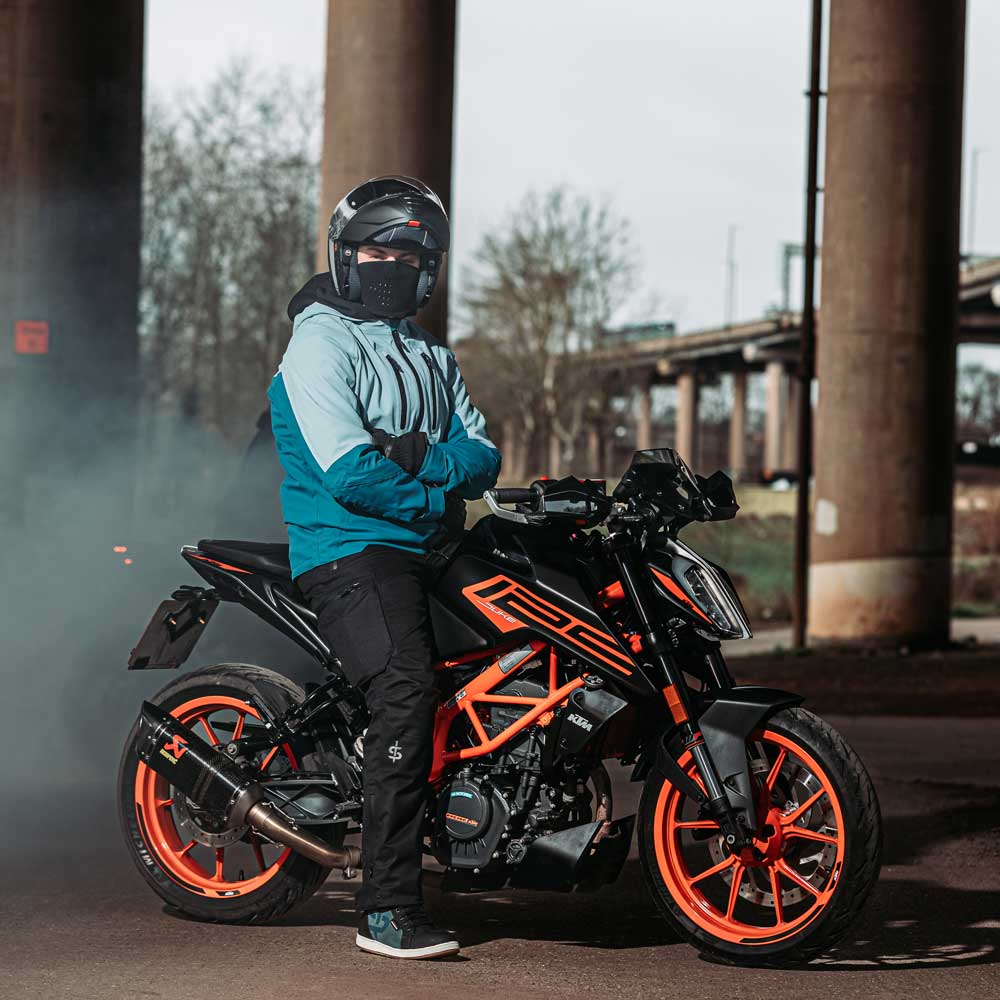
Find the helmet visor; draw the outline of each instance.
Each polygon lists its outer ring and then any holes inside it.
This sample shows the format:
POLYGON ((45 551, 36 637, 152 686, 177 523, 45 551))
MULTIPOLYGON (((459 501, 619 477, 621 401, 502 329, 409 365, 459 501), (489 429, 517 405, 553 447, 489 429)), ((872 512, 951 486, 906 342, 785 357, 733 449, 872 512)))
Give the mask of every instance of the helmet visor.
POLYGON ((413 249, 423 252, 438 252, 441 248, 433 233, 422 225, 409 222, 404 225, 390 227, 378 233, 366 240, 367 243, 396 247, 403 249, 413 249))

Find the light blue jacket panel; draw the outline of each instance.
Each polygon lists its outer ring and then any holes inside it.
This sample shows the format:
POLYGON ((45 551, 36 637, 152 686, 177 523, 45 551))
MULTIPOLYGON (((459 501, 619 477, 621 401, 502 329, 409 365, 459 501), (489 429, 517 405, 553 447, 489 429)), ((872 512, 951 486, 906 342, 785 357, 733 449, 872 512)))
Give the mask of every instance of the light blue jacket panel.
POLYGON ((376 543, 421 551, 439 530, 446 491, 472 500, 495 483, 500 467, 500 454, 487 435, 484 417, 471 402, 453 354, 410 320, 384 322, 354 320, 321 303, 312 304, 296 316, 291 340, 269 390, 274 438, 285 476, 281 489, 282 508, 288 531, 293 576, 376 543), (393 434, 422 430, 429 442, 425 461, 413 478, 374 447, 371 432, 377 429, 393 434))

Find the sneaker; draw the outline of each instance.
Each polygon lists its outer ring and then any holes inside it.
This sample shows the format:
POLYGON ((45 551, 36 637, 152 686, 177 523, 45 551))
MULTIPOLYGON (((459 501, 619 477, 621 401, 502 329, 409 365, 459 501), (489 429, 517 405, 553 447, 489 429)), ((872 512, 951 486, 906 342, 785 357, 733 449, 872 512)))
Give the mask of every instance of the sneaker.
POLYGON ((440 930, 435 927, 421 904, 393 907, 389 910, 368 912, 362 916, 356 940, 356 945, 364 951, 389 957, 407 959, 421 959, 434 958, 457 954, 460 947, 458 942, 450 932, 440 930))

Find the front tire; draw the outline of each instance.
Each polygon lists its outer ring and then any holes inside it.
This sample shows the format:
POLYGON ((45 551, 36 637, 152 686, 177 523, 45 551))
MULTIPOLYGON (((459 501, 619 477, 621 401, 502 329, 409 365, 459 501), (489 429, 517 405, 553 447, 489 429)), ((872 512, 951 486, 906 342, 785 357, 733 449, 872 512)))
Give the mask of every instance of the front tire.
MULTIPOLYGON (((682 938, 716 960, 740 965, 787 965, 804 963, 836 943, 855 922, 878 877, 882 838, 880 809, 872 782, 859 758, 840 734, 820 718, 803 709, 789 709, 778 713, 748 740, 748 750, 760 790, 761 825, 752 848, 733 856, 725 849, 716 823, 699 815, 695 804, 653 771, 646 780, 639 810, 639 848, 643 875, 662 914, 682 938)), ((694 778, 694 763, 686 753, 679 763, 694 778)))
MULTIPOLYGON (((127 848, 144 879, 168 905, 196 919, 219 923, 243 924, 272 921, 309 897, 325 880, 330 871, 282 846, 265 841, 251 830, 217 830, 182 796, 175 797, 167 779, 150 770, 138 758, 135 748, 138 723, 127 738, 118 774, 118 813, 127 848)), ((220 664, 184 675, 166 686, 151 699, 215 745, 239 738, 261 717, 251 698, 258 698, 272 713, 279 714, 305 698, 302 690, 283 676, 263 668, 241 664, 220 664)), ((284 745, 260 753, 254 763, 262 773, 275 774, 297 766, 291 747, 284 745)))

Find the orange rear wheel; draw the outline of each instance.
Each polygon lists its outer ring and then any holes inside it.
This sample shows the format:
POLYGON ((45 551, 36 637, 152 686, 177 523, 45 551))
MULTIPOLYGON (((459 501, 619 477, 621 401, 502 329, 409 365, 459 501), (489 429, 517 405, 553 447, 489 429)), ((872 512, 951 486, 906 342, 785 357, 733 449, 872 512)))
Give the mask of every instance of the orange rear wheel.
MULTIPOLYGON (((163 871, 183 888, 210 896, 230 898, 258 889, 273 878, 289 858, 290 850, 261 839, 249 828, 226 830, 214 828, 210 817, 200 814, 196 807, 173 789, 166 778, 157 774, 140 762, 136 767, 134 795, 139 827, 148 848, 156 857, 163 871)), ((260 716, 256 709, 245 701, 220 694, 193 698, 174 707, 170 713, 215 746, 240 739, 260 716)), ((266 752, 257 763, 263 776, 277 766, 280 756, 293 768, 295 760, 290 747, 286 745, 266 752)))
MULTIPOLYGON (((137 721, 126 740, 118 775, 118 813, 128 851, 145 881, 168 905, 199 920, 236 924, 272 921, 309 897, 324 880, 329 870, 243 827, 227 828, 220 819, 174 791, 167 780, 150 771, 138 758, 137 745, 141 732, 137 721)), ((269 717, 279 718, 306 698, 303 689, 278 673, 255 665, 226 663, 204 667, 177 677, 150 699, 215 746, 237 743, 235 760, 270 780, 298 771, 302 756, 315 752, 308 740, 298 745, 274 744, 264 721, 269 717)))

